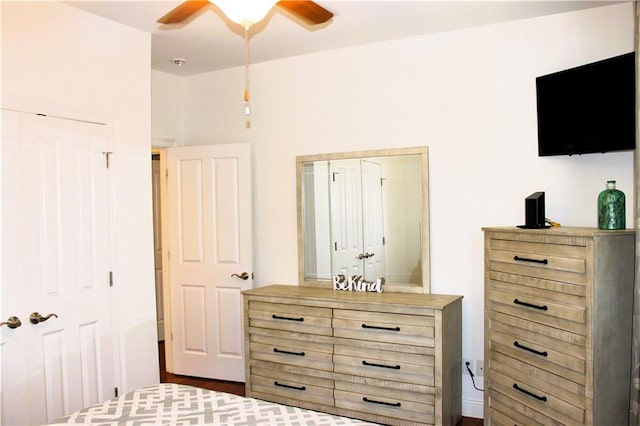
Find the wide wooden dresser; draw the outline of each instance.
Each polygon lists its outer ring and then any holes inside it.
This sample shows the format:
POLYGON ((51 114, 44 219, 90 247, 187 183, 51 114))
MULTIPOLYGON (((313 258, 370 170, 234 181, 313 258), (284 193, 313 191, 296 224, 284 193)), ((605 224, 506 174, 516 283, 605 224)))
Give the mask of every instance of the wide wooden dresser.
POLYGON ((631 360, 635 238, 634 230, 605 231, 594 228, 559 227, 548 229, 521 229, 517 227, 485 228, 485 425, 628 425, 631 360))
POLYGON ((422 294, 380 293, 362 293, 310 287, 272 285, 243 292, 246 371, 246 396, 374 422, 396 425, 455 425, 461 417, 461 296, 422 294))

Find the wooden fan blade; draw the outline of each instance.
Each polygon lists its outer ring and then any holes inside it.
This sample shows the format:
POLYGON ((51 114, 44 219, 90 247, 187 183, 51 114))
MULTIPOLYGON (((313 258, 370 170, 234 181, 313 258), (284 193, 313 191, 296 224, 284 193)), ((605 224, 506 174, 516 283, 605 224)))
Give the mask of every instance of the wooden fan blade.
POLYGON ((157 21, 158 23, 165 24, 173 24, 182 22, 210 3, 206 0, 189 0, 182 3, 159 19, 157 21))
POLYGON ((333 17, 333 13, 314 2, 309 0, 289 1, 282 0, 277 3, 277 5, 287 10, 312 25, 324 23, 333 17))

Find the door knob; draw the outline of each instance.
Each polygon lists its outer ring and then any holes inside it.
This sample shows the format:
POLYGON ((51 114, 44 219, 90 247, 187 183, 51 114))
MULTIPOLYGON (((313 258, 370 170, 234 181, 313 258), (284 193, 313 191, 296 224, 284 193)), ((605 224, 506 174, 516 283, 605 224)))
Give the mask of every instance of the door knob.
POLYGON ((52 316, 58 318, 57 314, 53 313, 48 314, 48 315, 43 317, 40 313, 36 312, 33 312, 30 316, 30 322, 33 324, 38 324, 47 320, 52 317, 52 316))
POLYGON ((235 273, 230 276, 232 277, 236 277, 243 280, 247 280, 249 278, 249 274, 247 272, 243 272, 239 275, 235 273))
POLYGON ((10 329, 14 329, 20 327, 22 324, 20 320, 17 316, 12 316, 8 318, 6 322, 2 322, 0 323, 0 327, 4 325, 7 325, 10 329))

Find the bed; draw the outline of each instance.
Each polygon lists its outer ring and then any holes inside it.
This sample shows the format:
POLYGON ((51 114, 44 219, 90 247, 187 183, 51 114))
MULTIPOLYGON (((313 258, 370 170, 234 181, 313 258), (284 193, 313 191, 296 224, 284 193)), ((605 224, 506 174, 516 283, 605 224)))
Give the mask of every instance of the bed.
POLYGON ((119 397, 83 409, 48 424, 51 425, 111 425, 115 426, 186 425, 220 425, 241 426, 245 425, 284 426, 351 426, 372 425, 372 423, 269 402, 261 400, 179 384, 162 383, 162 384, 145 387, 125 394, 119 397))

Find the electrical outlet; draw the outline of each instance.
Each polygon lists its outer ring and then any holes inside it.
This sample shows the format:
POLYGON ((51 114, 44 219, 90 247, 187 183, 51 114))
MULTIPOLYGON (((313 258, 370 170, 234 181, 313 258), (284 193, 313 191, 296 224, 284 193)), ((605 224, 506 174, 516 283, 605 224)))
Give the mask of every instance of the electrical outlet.
POLYGON ((469 369, 468 371, 467 364, 470 369, 471 369, 472 373, 474 368, 473 361, 474 360, 467 358, 463 358, 462 361, 462 370, 463 374, 469 374, 469 369))
POLYGON ((476 376, 483 376, 484 374, 484 361, 482 360, 476 360, 475 363, 475 372, 476 376))

